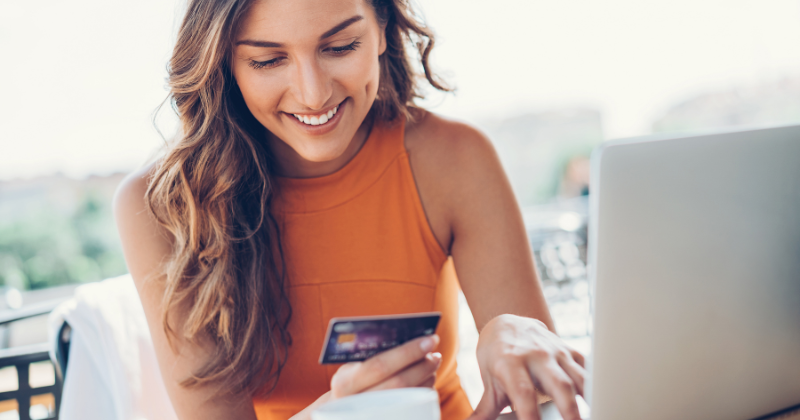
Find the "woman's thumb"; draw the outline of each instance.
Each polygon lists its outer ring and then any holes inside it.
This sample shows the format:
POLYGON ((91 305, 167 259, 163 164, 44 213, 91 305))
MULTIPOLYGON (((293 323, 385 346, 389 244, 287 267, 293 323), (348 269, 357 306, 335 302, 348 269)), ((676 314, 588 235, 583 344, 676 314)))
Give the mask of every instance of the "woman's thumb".
POLYGON ((504 407, 500 407, 495 398, 494 393, 489 390, 486 390, 471 416, 466 420, 496 420, 498 416, 504 407))

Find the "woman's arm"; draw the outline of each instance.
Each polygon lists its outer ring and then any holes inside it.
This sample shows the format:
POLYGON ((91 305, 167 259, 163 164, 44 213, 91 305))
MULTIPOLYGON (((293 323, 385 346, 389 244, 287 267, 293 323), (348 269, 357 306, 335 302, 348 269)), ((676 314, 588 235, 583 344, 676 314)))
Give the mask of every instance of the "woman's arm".
POLYGON ((535 388, 542 389, 554 398, 566 419, 577 418, 577 406, 573 397, 583 389, 583 356, 565 346, 556 335, 535 269, 520 210, 498 158, 489 140, 475 129, 465 124, 453 122, 429 113, 408 129, 406 141, 416 182, 430 224, 442 247, 452 255, 460 283, 481 334, 478 349, 478 357, 486 392, 476 411, 477 418, 491 418, 510 400, 514 405, 520 419, 538 418, 535 388))
POLYGON ((510 313, 540 320, 550 329, 554 329, 534 266, 532 255, 517 202, 494 149, 488 139, 475 129, 465 124, 446 120, 432 113, 426 113, 407 130, 406 141, 416 182, 430 224, 443 249, 453 257, 461 287, 467 299, 479 330, 497 315, 510 313))
MULTIPOLYGON (((162 325, 162 299, 165 289, 163 277, 154 275, 160 271, 159 267, 171 254, 170 237, 148 213, 145 202, 145 192, 147 188, 147 179, 152 170, 151 166, 128 176, 118 188, 114 201, 114 211, 126 261, 139 293, 152 337, 162 377, 176 413, 180 419, 218 419, 233 418, 247 420, 256 420, 251 398, 246 395, 222 398, 213 386, 183 388, 179 383, 204 364, 212 347, 210 343, 203 345, 194 345, 174 336, 172 341, 175 351, 170 347, 162 325)), ((170 320, 173 328, 179 331, 183 321, 179 314, 170 320)))

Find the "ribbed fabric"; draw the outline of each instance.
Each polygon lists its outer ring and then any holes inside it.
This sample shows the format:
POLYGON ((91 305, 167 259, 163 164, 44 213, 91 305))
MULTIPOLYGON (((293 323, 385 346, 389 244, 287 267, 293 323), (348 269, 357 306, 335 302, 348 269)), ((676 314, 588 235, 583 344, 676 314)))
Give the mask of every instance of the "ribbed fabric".
POLYGON ((404 145, 404 120, 391 123, 376 123, 361 149, 349 163, 331 175, 308 179, 278 178, 273 212, 279 220, 287 267, 289 297, 294 312, 289 327, 293 339, 286 365, 274 391, 267 400, 255 399, 254 404, 259 420, 288 419, 330 389, 330 379, 340 365, 320 365, 318 361, 329 320, 334 317, 399 314, 417 312, 441 311, 443 315, 437 330, 442 340, 437 350, 444 356, 435 385, 440 395, 443 420, 462 420, 473 412, 456 373, 456 355, 458 348, 458 283, 452 262, 442 250, 429 226, 420 200, 404 145))

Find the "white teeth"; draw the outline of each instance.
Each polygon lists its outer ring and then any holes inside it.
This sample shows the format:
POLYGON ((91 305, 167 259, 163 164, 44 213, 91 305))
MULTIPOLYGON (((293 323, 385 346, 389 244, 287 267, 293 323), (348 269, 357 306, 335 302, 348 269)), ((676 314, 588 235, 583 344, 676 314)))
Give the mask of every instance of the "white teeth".
POLYGON ((304 123, 310 125, 319 125, 327 123, 338 111, 338 106, 330 110, 326 113, 319 116, 310 116, 310 117, 306 115, 292 114, 295 118, 304 123))

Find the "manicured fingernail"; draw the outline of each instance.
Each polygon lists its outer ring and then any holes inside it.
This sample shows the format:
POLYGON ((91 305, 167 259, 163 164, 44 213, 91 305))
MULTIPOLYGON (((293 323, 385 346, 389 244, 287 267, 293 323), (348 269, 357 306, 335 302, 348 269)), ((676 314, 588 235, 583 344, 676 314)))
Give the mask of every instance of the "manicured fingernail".
POLYGON ((437 352, 433 353, 431 353, 431 360, 435 362, 437 362, 441 361, 442 357, 441 353, 437 352))
POLYGON ((427 352, 433 349, 436 343, 435 342, 434 336, 430 336, 423 339, 420 345, 421 345, 421 349, 425 352, 427 352))

